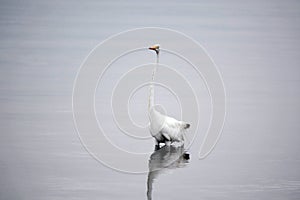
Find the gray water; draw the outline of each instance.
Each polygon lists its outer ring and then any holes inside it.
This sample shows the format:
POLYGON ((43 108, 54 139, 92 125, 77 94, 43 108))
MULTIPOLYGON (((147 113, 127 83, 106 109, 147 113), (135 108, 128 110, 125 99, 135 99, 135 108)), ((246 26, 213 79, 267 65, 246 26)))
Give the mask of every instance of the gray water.
MULTIPOLYGON (((0 81, 0 125, 1 129, 0 150, 0 199, 147 199, 147 193, 149 198, 149 179, 152 187, 151 193, 152 199, 300 199, 300 147, 299 124, 300 76, 300 3, 296 1, 188 1, 184 2, 136 1, 91 1, 87 2, 59 1, 13 1, 1 1, 0 12, 0 62, 1 66, 0 81), (80 142, 74 127, 71 102, 73 83, 80 65, 92 48, 111 35, 125 30, 145 26, 165 27, 180 31, 190 36, 204 46, 219 68, 223 78, 227 94, 227 117, 222 136, 213 152, 205 160, 198 160, 197 156, 201 140, 197 140, 190 150, 190 161, 180 160, 176 165, 166 166, 160 173, 136 175, 117 172, 102 165, 91 157, 85 150, 80 142)), ((149 166, 163 164, 165 157, 154 153, 149 162, 149 166)), ((150 151, 154 149, 152 140, 146 148, 150 151)))

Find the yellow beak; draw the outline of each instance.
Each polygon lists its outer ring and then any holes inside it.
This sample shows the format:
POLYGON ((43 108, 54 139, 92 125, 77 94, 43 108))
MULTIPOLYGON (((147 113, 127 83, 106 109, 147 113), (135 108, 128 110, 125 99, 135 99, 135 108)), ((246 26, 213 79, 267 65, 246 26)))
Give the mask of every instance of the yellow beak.
POLYGON ((156 52, 159 48, 159 45, 155 44, 157 45, 154 45, 148 48, 151 50, 155 50, 156 52))

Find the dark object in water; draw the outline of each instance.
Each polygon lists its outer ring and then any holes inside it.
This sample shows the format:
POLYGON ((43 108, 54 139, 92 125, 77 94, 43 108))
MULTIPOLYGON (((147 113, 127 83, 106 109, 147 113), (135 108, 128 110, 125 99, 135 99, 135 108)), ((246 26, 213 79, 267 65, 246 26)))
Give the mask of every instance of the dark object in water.
POLYGON ((189 160, 190 158, 190 154, 187 152, 185 152, 182 156, 185 160, 189 160))

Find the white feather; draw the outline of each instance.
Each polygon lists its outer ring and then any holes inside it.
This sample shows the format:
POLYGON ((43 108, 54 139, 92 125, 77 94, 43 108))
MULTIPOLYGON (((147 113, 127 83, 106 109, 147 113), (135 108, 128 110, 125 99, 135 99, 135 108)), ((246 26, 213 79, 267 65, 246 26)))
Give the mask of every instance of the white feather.
MULTIPOLYGON (((184 140, 183 134, 185 129, 189 128, 189 124, 185 122, 177 120, 171 117, 165 115, 156 110, 154 106, 154 87, 151 83, 150 88, 150 92, 149 97, 148 108, 150 124, 150 131, 151 135, 155 138, 157 143, 169 141, 170 142, 183 142, 184 140)), ((153 83, 154 79, 159 60, 159 55, 157 52, 157 62, 153 70, 152 77, 152 81, 153 83)), ((159 46, 156 46, 157 49, 159 49, 159 46)))

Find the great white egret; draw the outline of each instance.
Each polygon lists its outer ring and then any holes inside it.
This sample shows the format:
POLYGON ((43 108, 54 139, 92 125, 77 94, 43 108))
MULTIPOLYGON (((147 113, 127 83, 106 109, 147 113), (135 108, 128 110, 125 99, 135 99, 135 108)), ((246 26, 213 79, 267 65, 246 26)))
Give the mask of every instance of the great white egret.
POLYGON ((171 117, 165 115, 161 113, 155 109, 154 100, 154 88, 153 84, 156 72, 159 62, 159 54, 160 50, 159 47, 161 47, 157 44, 150 47, 148 48, 156 52, 156 64, 154 67, 152 74, 152 81, 150 85, 149 92, 148 112, 149 116, 150 124, 150 131, 151 135, 155 138, 156 144, 159 148, 159 143, 164 143, 168 145, 174 142, 178 142, 182 144, 183 146, 184 138, 184 131, 190 127, 190 124, 182 121, 177 120, 171 117))

